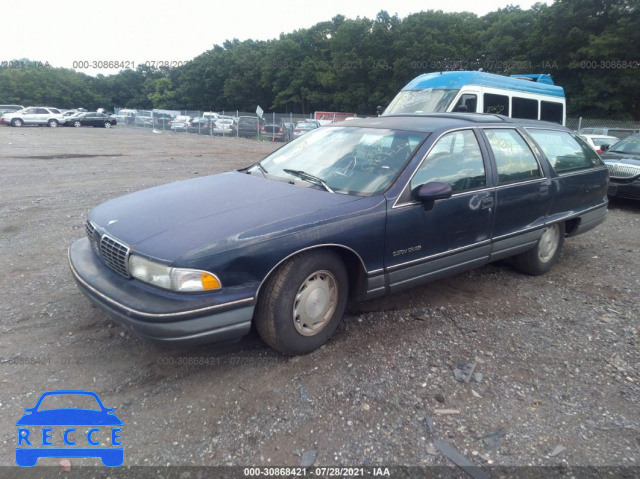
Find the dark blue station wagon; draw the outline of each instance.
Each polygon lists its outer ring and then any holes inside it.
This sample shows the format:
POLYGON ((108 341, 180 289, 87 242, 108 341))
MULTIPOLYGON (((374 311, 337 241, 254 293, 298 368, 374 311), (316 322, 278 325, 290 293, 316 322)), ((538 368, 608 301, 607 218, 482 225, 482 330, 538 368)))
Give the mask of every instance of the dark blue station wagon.
POLYGON ((565 238, 588 231, 604 221, 607 211, 608 170, 595 152, 577 135, 557 124, 489 115, 460 113, 413 116, 389 116, 332 124, 309 132, 246 169, 159 186, 109 201, 89 211, 85 237, 73 243, 68 251, 71 270, 82 292, 108 315, 144 338, 169 345, 199 344, 246 335, 253 322, 265 342, 282 353, 292 355, 309 353, 326 342, 338 326, 348 301, 359 301, 390 293, 510 257, 521 271, 535 276, 547 272, 557 260, 565 238))

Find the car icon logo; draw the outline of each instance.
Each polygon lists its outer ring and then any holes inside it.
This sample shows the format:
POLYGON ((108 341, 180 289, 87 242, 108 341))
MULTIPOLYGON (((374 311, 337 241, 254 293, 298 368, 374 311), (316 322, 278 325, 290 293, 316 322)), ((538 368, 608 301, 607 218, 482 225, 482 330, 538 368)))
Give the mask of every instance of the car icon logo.
POLYGON ((18 442, 15 453, 15 462, 20 467, 34 467, 40 457, 59 458, 86 458, 99 457, 105 467, 120 467, 124 461, 124 453, 121 444, 121 428, 123 423, 114 413, 114 408, 106 408, 95 392, 78 390, 58 390, 43 393, 33 408, 25 408, 26 413, 16 423, 18 430, 18 442), (66 400, 82 399, 84 404, 90 404, 93 408, 45 408, 41 406, 45 400, 49 403, 62 397, 66 400))

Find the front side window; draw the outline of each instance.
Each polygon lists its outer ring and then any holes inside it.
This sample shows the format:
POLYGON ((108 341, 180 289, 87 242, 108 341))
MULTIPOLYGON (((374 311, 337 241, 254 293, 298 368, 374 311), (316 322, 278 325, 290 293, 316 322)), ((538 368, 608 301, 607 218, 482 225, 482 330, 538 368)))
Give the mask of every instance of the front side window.
POLYGON ((498 172, 499 184, 505 184, 517 181, 521 181, 533 179, 541 177, 538 163, 533 153, 518 131, 514 129, 485 129, 485 133, 489 141, 495 160, 498 172))
POLYGON ((453 110, 455 113, 460 111, 465 112, 475 113, 477 108, 477 94, 463 94, 458 101, 456 105, 453 110))
POLYGON ((353 127, 325 127, 312 130, 298 139, 279 149, 250 169, 249 172, 284 181, 300 181, 338 193, 367 196, 381 192, 390 186, 400 172, 429 133, 400 130, 353 127))
POLYGON ((451 185, 453 192, 459 192, 486 187, 486 177, 484 164, 480 148, 475 135, 472 130, 462 130, 449 133, 440 138, 431 150, 412 179, 411 184, 411 192, 416 192, 419 187, 429 182, 441 182, 451 185))
POLYGON ((529 129, 529 133, 540 146, 555 171, 560 174, 603 165, 602 161, 592 148, 583 140, 575 137, 566 131, 529 129))

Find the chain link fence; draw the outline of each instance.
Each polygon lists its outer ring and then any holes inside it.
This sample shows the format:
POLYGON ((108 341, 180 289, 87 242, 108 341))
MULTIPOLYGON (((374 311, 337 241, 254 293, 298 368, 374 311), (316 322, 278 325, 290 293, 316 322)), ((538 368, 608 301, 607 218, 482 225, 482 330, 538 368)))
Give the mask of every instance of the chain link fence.
POLYGON ((313 119, 313 115, 297 115, 290 113, 264 113, 261 119, 254 113, 239 111, 220 111, 216 112, 195 110, 165 110, 161 109, 147 110, 131 108, 116 108, 114 110, 119 127, 138 128, 176 133, 183 133, 213 136, 254 138, 266 141, 273 141, 277 140, 288 141, 293 139, 296 124, 301 121, 313 119))
MULTIPOLYGON (((256 113, 240 111, 221 111, 217 112, 193 110, 164 110, 160 109, 148 110, 125 108, 114 108, 115 114, 119 126, 154 130, 215 136, 254 138, 266 141, 282 140, 287 141, 294 138, 295 125, 301 121, 313 119, 313 114, 303 115, 288 113, 264 113, 260 120, 256 113), (283 131, 277 131, 279 126, 283 131)), ((583 134, 606 135, 622 139, 632 134, 640 132, 640 122, 617 120, 576 117, 566 117, 566 127, 583 134)))
POLYGON ((622 139, 632 134, 640 132, 640 122, 605 119, 598 119, 578 117, 576 118, 566 118, 566 125, 567 127, 582 134, 587 134, 611 136, 622 139))

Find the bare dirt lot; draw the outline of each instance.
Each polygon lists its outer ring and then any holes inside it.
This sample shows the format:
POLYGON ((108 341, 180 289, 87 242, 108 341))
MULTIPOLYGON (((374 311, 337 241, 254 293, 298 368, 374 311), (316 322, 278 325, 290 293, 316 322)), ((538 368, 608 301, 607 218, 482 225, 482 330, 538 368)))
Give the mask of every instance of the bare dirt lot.
MULTIPOLYGON (((539 278, 522 275, 503 262, 360 305, 361 312, 347 315, 330 343, 305 357, 286 358, 266 347, 254 334, 236 343, 170 351, 144 342, 105 317, 77 289, 67 266, 67 247, 83 234, 87 210, 105 200, 147 187, 249 165, 278 146, 271 143, 123 129, 0 128, 0 464, 4 473, 13 475, 17 419, 47 390, 94 390, 124 423, 125 466, 151 466, 138 471, 156 471, 168 466, 421 466, 420 474, 429 474, 429 466, 453 466, 442 440, 479 466, 548 466, 550 471, 570 472, 583 466, 626 467, 629 474, 640 474, 640 368, 640 203, 613 203, 606 223, 590 233, 567 240, 560 260, 550 273, 539 278)), ((71 477, 80 465, 101 466, 98 459, 73 459, 71 477)), ((58 465, 58 459, 41 459, 37 465, 58 465)), ((97 467, 89 477, 98 477, 106 468, 97 467)), ((531 474, 549 475, 541 469, 529 468, 531 474)), ((112 468, 103 474, 119 477, 112 468)))

